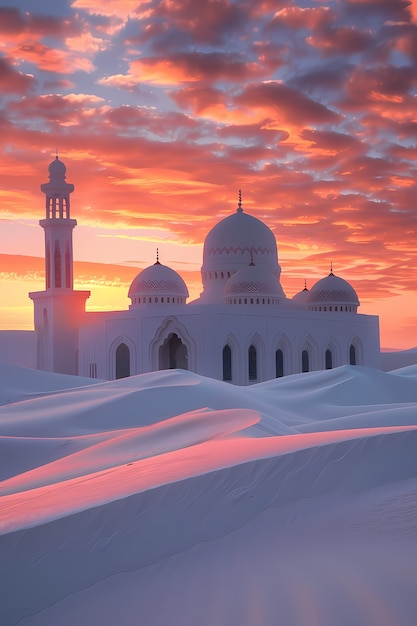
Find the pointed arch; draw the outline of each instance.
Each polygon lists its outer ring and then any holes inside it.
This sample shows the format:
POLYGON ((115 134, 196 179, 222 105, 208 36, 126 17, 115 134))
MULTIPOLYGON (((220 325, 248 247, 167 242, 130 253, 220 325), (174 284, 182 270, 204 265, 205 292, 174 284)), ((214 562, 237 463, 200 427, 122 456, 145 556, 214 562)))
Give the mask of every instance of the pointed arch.
POLYGON ((67 240, 66 244, 65 259, 65 287, 68 288, 72 288, 71 281, 71 263, 70 250, 69 243, 67 240))
POLYGON ((307 346, 302 350, 301 357, 301 373, 305 373, 310 371, 310 354, 307 346))
POLYGON ((133 375, 137 372, 135 366, 136 360, 136 348, 134 342, 125 335, 119 335, 110 345, 108 357, 108 365, 109 379, 112 380, 133 375))
POLYGON ((118 379, 128 377, 130 376, 130 351, 128 346, 123 342, 117 346, 115 354, 115 378, 118 379))
POLYGON ((325 369, 333 369, 334 365, 333 353, 332 352, 330 348, 327 348, 325 351, 325 369))
POLYGON ((50 262, 51 264, 50 257, 50 241, 48 240, 46 244, 45 269, 46 267, 46 289, 49 289, 51 286, 51 269, 50 262))
POLYGON ((324 352, 323 365, 325 369, 331 369, 338 366, 342 363, 340 345, 336 337, 332 336, 324 343, 325 348, 324 352))
POLYGON ((283 377, 284 375, 284 364, 285 362, 284 357, 284 353, 282 349, 283 348, 278 348, 275 353, 275 376, 276 378, 283 377))
POLYGON ((54 250, 54 287, 59 288, 62 286, 61 280, 61 254, 59 241, 55 239, 54 250))
POLYGON ((221 376, 218 377, 227 382, 233 382, 236 384, 239 379, 240 373, 240 365, 241 361, 240 348, 239 344, 235 337, 232 333, 228 333, 223 342, 221 350, 222 365, 221 376), (226 348, 229 347, 230 355, 226 348), (227 377, 231 375, 231 379, 227 377))
POLYGON ((319 355, 318 345, 315 339, 309 334, 304 337, 300 344, 299 353, 299 372, 306 372, 321 369, 321 364, 319 364, 318 353, 319 355))
POLYGON ((282 333, 274 343, 275 347, 274 354, 274 370, 276 378, 287 375, 291 373, 292 353, 292 344, 290 340, 286 334, 282 333))
POLYGON ((363 365, 364 361, 364 353, 362 341, 360 339, 356 334, 350 341, 348 346, 347 363, 351 365, 363 365))
POLYGON ((246 384, 249 384, 265 380, 265 348, 264 343, 261 337, 258 333, 254 333, 248 340, 246 346, 246 359, 247 363, 246 370, 246 384))
POLYGON ((168 369, 179 369, 188 370, 188 349, 179 336, 175 333, 170 333, 159 347, 159 359, 158 368, 159 370, 168 369))
POLYGON ((232 374, 232 350, 229 344, 227 343, 223 346, 222 355, 222 370, 223 374, 222 377, 223 381, 228 382, 232 382, 233 379, 232 374))
POLYGON ((248 376, 249 382, 256 382, 258 379, 258 372, 257 353, 256 346, 251 342, 248 349, 248 376))
POLYGON ((196 355, 197 351, 195 342, 184 325, 175 317, 168 317, 163 320, 153 339, 149 345, 149 358, 151 365, 151 371, 156 371, 160 369, 161 361, 160 363, 161 355, 163 360, 166 356, 166 352, 161 354, 161 349, 170 350, 168 342, 172 339, 175 334, 180 343, 176 342, 179 349, 183 354, 177 356, 181 359, 181 364, 184 365, 187 363, 187 369, 195 372, 196 366, 196 355), (184 360, 186 354, 186 361, 184 360))

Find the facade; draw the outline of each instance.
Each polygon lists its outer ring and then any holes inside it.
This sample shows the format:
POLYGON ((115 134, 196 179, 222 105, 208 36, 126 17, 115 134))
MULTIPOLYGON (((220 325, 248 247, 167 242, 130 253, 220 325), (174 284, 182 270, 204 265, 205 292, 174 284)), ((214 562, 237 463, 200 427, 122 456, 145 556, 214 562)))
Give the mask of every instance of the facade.
POLYGON ((73 290, 72 273, 72 232, 76 222, 70 216, 69 196, 74 187, 65 182, 65 165, 58 158, 49 165, 50 182, 40 187, 46 195, 46 218, 39 222, 45 232, 46 291, 29 294, 34 302, 37 340, 37 365, 41 369, 106 379, 114 379, 146 372, 172 368, 189 369, 199 374, 241 385, 246 385, 290 374, 330 368, 345 364, 362 365, 378 368, 380 355, 378 317, 357 314, 359 303, 357 294, 350 284, 332 273, 317 282, 310 291, 306 288, 291 299, 286 298, 281 285, 277 246, 273 233, 263 222, 244 212, 240 196, 236 212, 217 223, 206 236, 203 252, 202 278, 203 290, 198 300, 187 303, 188 289, 180 274, 157 261, 135 276, 128 293, 131 303, 128 310, 108 312, 85 312, 85 304, 90 292, 73 290))

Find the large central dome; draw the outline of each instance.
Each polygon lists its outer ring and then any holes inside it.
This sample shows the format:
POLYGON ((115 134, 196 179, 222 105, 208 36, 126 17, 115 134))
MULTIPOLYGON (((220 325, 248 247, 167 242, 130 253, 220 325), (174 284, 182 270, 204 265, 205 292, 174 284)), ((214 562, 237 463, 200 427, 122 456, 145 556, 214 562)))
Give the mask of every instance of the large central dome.
POLYGON ((281 269, 278 263, 278 257, 276 241, 273 233, 262 221, 244 212, 239 200, 237 212, 223 219, 210 230, 205 240, 203 254, 203 263, 201 271, 204 290, 201 297, 208 302, 222 302, 225 284, 232 274, 240 269, 248 266, 251 261, 259 268, 265 269, 268 274, 273 273, 279 281, 281 269))

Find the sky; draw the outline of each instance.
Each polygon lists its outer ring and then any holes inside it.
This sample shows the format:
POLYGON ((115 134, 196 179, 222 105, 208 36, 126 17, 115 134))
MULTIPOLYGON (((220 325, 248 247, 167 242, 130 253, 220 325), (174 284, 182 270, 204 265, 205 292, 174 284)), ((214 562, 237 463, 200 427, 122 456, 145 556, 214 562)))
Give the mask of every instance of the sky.
POLYGON ((289 297, 329 273, 329 268, 355 286, 361 302, 360 312, 380 315, 382 347, 403 349, 417 345, 417 254, 416 250, 417 146, 417 0, 348 0, 329 2, 304 2, 209 0, 59 0, 10 0, 0 4, 0 328, 33 328, 33 310, 27 292, 44 289, 43 233, 38 223, 45 211, 40 185, 48 181, 48 165, 57 153, 67 166, 67 182, 73 183, 72 214, 78 221, 74 242, 76 288, 92 290, 88 310, 128 308, 127 287, 138 271, 154 262, 158 247, 160 261, 180 271, 194 298, 201 292, 200 271, 204 238, 211 226, 237 209, 238 189, 242 190, 244 210, 267 223, 276 236, 284 291, 289 297))

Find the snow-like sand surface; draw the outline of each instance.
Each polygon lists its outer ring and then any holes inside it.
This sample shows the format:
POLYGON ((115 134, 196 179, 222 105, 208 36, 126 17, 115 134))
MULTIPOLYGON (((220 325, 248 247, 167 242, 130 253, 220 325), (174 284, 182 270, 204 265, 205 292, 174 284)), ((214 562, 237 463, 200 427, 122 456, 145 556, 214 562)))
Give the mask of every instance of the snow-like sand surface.
POLYGON ((289 377, 242 388, 181 371, 162 371, 108 383, 0 366, 0 624, 30 626, 100 625, 263 626, 415 626, 417 622, 417 365, 389 373, 351 366, 289 377))

